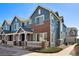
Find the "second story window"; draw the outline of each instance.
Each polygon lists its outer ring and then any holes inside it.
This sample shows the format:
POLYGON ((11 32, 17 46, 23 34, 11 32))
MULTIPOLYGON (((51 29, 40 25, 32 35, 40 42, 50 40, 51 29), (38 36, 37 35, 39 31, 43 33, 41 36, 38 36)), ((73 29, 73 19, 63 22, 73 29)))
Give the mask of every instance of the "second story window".
POLYGON ((75 30, 71 30, 69 34, 72 36, 75 36, 76 35, 76 31, 75 30))
POLYGON ((41 13, 41 9, 39 9, 38 12, 39 16, 41 13))
POLYGON ((37 16, 35 19, 35 23, 38 24, 42 24, 44 20, 44 15, 40 15, 42 16, 37 16))
POLYGON ((5 30, 9 29, 7 27, 9 26, 5 26, 5 30))
POLYGON ((17 23, 15 23, 14 26, 15 29, 18 29, 19 28, 19 24, 17 23))
POLYGON ((8 27, 7 25, 3 27, 3 30, 9 30, 9 25, 8 27))

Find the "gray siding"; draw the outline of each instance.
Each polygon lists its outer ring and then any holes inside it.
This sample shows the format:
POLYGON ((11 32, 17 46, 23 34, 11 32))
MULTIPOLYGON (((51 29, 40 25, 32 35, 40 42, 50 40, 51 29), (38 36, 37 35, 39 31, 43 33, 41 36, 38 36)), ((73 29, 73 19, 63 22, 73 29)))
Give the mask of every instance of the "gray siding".
POLYGON ((14 26, 14 24, 18 23, 20 25, 18 27, 22 26, 21 25, 20 21, 16 18, 12 21, 14 22, 11 24, 11 31, 14 32, 15 32, 19 29, 16 30, 14 26), (17 21, 16 22, 16 20, 17 20, 17 21))
POLYGON ((43 8, 40 7, 39 6, 33 14, 31 18, 32 19, 32 23, 35 23, 35 17, 40 16, 40 15, 44 15, 44 20, 49 20, 50 19, 50 15, 49 11, 43 8), (39 9, 41 9, 41 13, 39 16, 38 12, 39 9))

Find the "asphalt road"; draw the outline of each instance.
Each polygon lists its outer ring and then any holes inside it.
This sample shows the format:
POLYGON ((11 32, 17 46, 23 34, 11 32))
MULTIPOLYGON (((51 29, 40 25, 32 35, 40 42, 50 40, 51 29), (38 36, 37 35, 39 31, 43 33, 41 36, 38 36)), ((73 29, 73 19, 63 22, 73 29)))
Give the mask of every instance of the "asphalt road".
POLYGON ((31 51, 25 50, 23 48, 11 47, 6 46, 2 45, 0 45, 0 56, 17 56, 26 55, 24 54, 33 53, 31 51))

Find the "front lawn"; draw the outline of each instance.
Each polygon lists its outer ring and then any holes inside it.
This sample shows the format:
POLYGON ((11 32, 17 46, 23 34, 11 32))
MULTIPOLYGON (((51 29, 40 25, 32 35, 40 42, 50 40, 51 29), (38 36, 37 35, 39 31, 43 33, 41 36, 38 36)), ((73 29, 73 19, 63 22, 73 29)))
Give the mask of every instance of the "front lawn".
POLYGON ((62 50, 62 48, 56 47, 47 47, 49 48, 37 49, 30 49, 30 51, 42 53, 54 53, 58 52, 62 50))
POLYGON ((54 53, 58 52, 62 50, 62 48, 54 47, 47 47, 49 48, 42 49, 38 52, 45 53, 54 53))

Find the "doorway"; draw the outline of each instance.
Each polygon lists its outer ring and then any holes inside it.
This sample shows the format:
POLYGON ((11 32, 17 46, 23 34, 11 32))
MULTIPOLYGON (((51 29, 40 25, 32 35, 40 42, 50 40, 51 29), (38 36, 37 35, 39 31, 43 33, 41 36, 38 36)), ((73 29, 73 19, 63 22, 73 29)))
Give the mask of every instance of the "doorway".
POLYGON ((20 37, 21 41, 19 41, 19 46, 23 46, 24 45, 25 35, 26 34, 21 34, 20 37))

